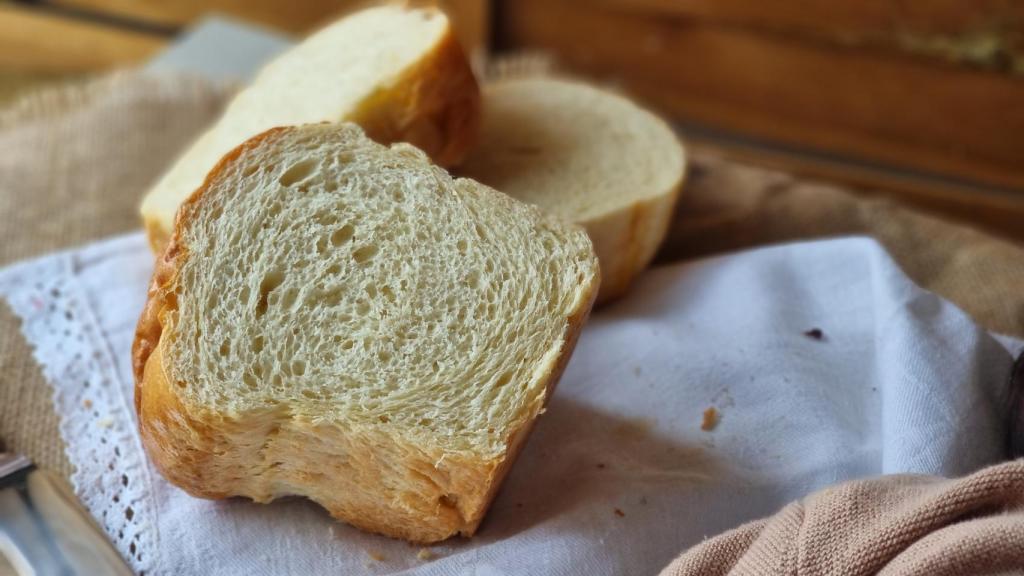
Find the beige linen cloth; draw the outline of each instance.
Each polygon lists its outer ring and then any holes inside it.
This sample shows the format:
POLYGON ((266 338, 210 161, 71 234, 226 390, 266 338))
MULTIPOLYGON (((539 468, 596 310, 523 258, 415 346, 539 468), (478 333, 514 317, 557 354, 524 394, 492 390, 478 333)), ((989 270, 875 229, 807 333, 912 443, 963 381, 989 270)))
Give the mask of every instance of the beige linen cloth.
MULTIPOLYGON (((0 112, 0 265, 139 228, 137 206, 145 190, 199 130, 214 119, 230 90, 186 78, 157 77, 125 72, 79 85, 35 93, 0 112)), ((887 201, 862 199, 851 191, 729 161, 706 154, 695 154, 674 224, 658 260, 664 262, 781 241, 848 234, 868 234, 881 241, 916 282, 954 302, 990 330, 1024 338, 1024 248, 965 227, 914 212, 887 201)), ((888 543, 887 537, 913 539, 945 525, 926 511, 934 503, 942 509, 963 507, 965 514, 983 514, 1014 505, 1004 487, 1024 488, 1024 464, 988 470, 963 485, 908 479, 875 481, 834 489, 787 508, 774 519, 744 527, 704 544, 673 565, 674 574, 728 573, 699 567, 751 566, 744 574, 776 573, 768 561, 781 562, 774 554, 835 554, 854 541, 888 543), (916 502, 922 512, 918 532, 902 533, 878 511, 913 510, 916 502), (975 506, 960 492, 992 498, 990 507, 975 506), (738 559, 751 544, 749 560, 738 559), (832 508, 847 511, 831 519, 832 508), (792 525, 800 516, 813 521, 792 525)), ((0 307, 0 438, 42 465, 69 474, 50 398, 51 393, 18 331, 18 322, 6 307, 0 307)), ((964 533, 960 541, 965 547, 989 543, 981 525, 964 533)), ((1024 520, 1019 514, 1007 516, 1006 525, 1019 540, 1024 520)), ((909 566, 893 574, 921 574, 909 566)), ((836 565, 825 564, 823 573, 835 573, 836 565)))

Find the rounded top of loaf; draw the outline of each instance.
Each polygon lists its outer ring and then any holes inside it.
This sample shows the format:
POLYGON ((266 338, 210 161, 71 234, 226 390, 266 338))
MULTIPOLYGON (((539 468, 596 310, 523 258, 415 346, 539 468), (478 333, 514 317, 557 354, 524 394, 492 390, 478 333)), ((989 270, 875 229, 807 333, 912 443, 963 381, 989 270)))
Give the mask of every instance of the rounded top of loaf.
POLYGON ((632 206, 644 200, 673 192, 681 183, 684 167, 684 151, 673 130, 663 120, 619 94, 577 81, 558 77, 536 76, 498 80, 482 87, 483 104, 480 141, 458 171, 521 200, 531 203, 570 221, 583 222, 632 206))

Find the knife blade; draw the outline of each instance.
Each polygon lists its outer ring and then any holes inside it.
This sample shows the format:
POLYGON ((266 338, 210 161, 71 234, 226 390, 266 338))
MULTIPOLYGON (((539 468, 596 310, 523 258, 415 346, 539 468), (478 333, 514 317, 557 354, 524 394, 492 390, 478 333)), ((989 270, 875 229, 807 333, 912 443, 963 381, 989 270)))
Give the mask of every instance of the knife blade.
POLYGON ((77 499, 64 479, 49 471, 38 469, 27 457, 6 451, 0 440, 0 553, 20 576, 76 575, 97 574, 130 575, 131 571, 77 499))

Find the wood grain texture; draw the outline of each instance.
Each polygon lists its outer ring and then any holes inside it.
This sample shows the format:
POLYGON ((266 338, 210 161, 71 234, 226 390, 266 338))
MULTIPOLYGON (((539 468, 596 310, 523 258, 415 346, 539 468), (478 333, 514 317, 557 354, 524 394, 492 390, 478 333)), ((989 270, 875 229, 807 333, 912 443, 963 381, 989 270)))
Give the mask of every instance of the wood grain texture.
MULTIPOLYGON (((152 25, 171 27, 184 27, 210 14, 222 14, 296 35, 307 34, 344 14, 366 6, 381 3, 373 0, 304 0, 296 2, 285 2, 278 0, 176 0, 172 2, 161 0, 45 0, 48 5, 91 12, 152 25)), ((489 0, 436 0, 417 3, 439 5, 453 19, 460 41, 469 52, 486 47, 489 27, 489 0)))
POLYGON ((687 142, 691 150, 698 154, 711 154, 737 163, 783 171, 801 178, 838 183, 865 197, 898 199, 901 203, 956 222, 973 226, 1002 237, 1024 243, 1024 196, 965 185, 939 179, 931 179, 843 161, 825 161, 819 157, 762 146, 748 146, 689 137, 687 142))
POLYGON ((342 13, 361 5, 369 4, 368 0, 305 0, 294 2, 285 2, 277 0, 176 0, 172 1, 156 0, 49 0, 50 5, 72 8, 165 26, 183 27, 211 13, 217 13, 232 16, 253 23, 265 25, 280 30, 297 34, 304 34, 342 13))
POLYGON ((523 0, 502 4, 500 36, 508 46, 549 49, 573 69, 621 82, 628 90, 675 117, 754 136, 868 160, 1010 188, 1024 188, 1024 151, 1019 135, 1024 132, 1024 78, 981 71, 916 56, 805 41, 782 34, 618 9, 605 5, 584 7, 578 0, 523 0))
POLYGON ((69 19, 29 9, 8 5, 0 5, 0 69, 49 73, 76 73, 108 69, 136 64, 150 57, 165 46, 169 40, 164 37, 91 22, 69 19))
POLYGON ((686 16, 742 25, 835 34, 910 33, 956 34, 981 30, 1008 30, 1024 24, 1024 4, 1014 0, 931 0, 927 2, 911 2, 896 0, 859 0, 855 2, 838 2, 830 0, 790 0, 771 2, 756 0, 598 0, 598 4, 627 13, 667 16, 686 16))

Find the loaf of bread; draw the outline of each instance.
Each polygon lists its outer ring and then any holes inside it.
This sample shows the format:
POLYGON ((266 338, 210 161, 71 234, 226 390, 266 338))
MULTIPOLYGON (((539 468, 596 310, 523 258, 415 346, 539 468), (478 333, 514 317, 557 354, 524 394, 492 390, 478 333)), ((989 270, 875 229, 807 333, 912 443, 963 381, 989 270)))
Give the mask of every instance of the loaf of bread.
POLYGON ((222 156, 248 138, 275 126, 331 121, 351 120, 359 123, 370 137, 382 143, 409 142, 420 148, 441 165, 450 165, 460 160, 474 141, 478 122, 479 91, 471 70, 445 14, 433 8, 414 9, 391 5, 360 11, 327 27, 268 64, 250 86, 235 96, 218 122, 186 151, 146 195, 140 210, 153 249, 158 253, 167 241, 178 206, 202 184, 204 178, 222 156))
POLYGON ((417 149, 401 143, 388 148, 368 140, 357 125, 345 123, 271 129, 228 153, 180 210, 168 248, 159 260, 133 348, 138 419, 143 443, 152 461, 170 481, 199 498, 245 496, 262 503, 287 495, 305 495, 322 505, 335 517, 370 531, 419 542, 434 542, 455 534, 472 535, 562 372, 599 288, 598 262, 585 231, 469 179, 453 179, 417 149))
POLYGON ((458 172, 586 228, 598 255, 603 276, 599 304, 625 294, 633 278, 648 265, 665 236, 683 178, 685 153, 673 130, 660 119, 621 96, 580 82, 552 77, 535 76, 500 80, 484 85, 480 139, 458 172))

